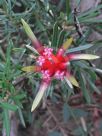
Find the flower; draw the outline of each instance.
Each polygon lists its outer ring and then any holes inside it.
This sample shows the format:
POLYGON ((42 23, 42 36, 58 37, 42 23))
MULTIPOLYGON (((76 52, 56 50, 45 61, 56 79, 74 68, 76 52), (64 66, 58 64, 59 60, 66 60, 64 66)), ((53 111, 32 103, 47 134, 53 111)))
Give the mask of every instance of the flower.
POLYGON ((28 24, 22 19, 22 21, 21 19, 24 28, 27 34, 31 40, 34 46, 34 50, 39 54, 37 58, 36 59, 36 65, 34 66, 29 66, 22 68, 23 71, 30 72, 37 72, 41 73, 42 77, 42 80, 41 85, 37 94, 33 102, 33 104, 31 110, 31 111, 35 110, 38 105, 40 102, 52 80, 52 79, 56 78, 55 79, 61 80, 65 79, 65 80, 72 89, 72 84, 77 87, 79 87, 79 85, 75 78, 70 73, 68 70, 68 64, 71 62, 69 61, 83 59, 88 60, 95 59, 99 58, 99 56, 88 54, 66 54, 66 49, 68 49, 71 44, 73 40, 73 38, 71 38, 67 39, 67 40, 56 53, 56 54, 53 53, 53 49, 48 47, 42 46, 42 45, 37 39, 31 30, 28 24))

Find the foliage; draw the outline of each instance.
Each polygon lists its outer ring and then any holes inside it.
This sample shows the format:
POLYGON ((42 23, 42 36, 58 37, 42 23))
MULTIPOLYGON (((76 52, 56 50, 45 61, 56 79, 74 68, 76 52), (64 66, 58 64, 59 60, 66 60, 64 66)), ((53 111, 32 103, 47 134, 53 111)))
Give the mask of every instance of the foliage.
MULTIPOLYGON (((44 44, 53 47, 56 51, 68 37, 74 37, 73 48, 70 47, 67 51, 67 53, 87 53, 96 54, 98 49, 100 49, 102 41, 93 41, 89 43, 87 40, 93 31, 94 30, 100 33, 102 32, 102 26, 101 24, 102 20, 95 17, 101 14, 100 13, 102 8, 102 4, 101 4, 95 8, 82 13, 77 14, 77 18, 80 24, 81 24, 86 28, 83 30, 84 36, 80 38, 75 28, 74 15, 71 10, 69 0, 60 0, 60 2, 48 0, 31 0, 27 1, 19 0, 20 1, 12 0, 1 0, 0 3, 0 66, 0 119, 2 123, 2 127, 8 136, 10 135, 10 111, 12 111, 19 119, 22 125, 25 127, 27 122, 30 124, 35 120, 30 111, 31 106, 34 98, 38 90, 40 81, 39 80, 39 74, 29 73, 25 73, 21 70, 23 66, 31 65, 35 63, 34 59, 29 55, 33 53, 24 45, 30 45, 31 41, 27 37, 23 29, 21 22, 21 18, 25 19, 32 29, 38 39, 44 44), (56 3, 58 4, 56 7, 56 3)), ((88 135, 88 130, 92 129, 92 121, 87 123, 87 132, 83 122, 85 123, 88 116, 91 116, 91 112, 88 114, 88 106, 92 108, 93 111, 101 111, 101 103, 98 103, 97 99, 102 96, 101 91, 95 84, 98 79, 102 78, 102 70, 93 66, 93 61, 86 61, 82 60, 77 62, 73 61, 71 63, 70 70, 79 82, 80 88, 73 87, 74 89, 67 87, 64 81, 60 84, 59 81, 54 80, 48 90, 45 96, 49 96, 48 102, 50 101, 56 105, 61 100, 62 111, 63 115, 62 115, 64 123, 66 123, 72 119, 76 123, 76 128, 71 130, 73 135, 88 135), (85 107, 85 109, 79 107, 81 102, 85 107), (79 118, 81 121, 81 123, 77 122, 79 118), (74 107, 78 104, 79 108, 74 107), (56 84, 58 85, 56 88, 56 84)), ((60 136, 63 132, 59 124, 59 129, 48 134, 52 136, 56 135, 60 136)), ((80 4, 80 0, 79 0, 78 4, 80 4)), ((101 126, 99 130, 101 132, 101 126)), ((38 111, 42 109, 39 108, 38 111)), ((48 104, 45 105, 48 107, 48 104)), ((57 111, 57 105, 56 108, 57 111)))

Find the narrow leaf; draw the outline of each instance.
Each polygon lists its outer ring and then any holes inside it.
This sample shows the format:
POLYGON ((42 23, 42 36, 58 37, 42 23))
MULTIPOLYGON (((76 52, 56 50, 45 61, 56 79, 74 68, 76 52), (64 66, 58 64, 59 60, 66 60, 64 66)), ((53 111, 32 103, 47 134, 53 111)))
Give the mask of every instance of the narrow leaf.
POLYGON ((59 34, 58 40, 57 42, 57 46, 59 49, 59 46, 63 44, 64 37, 66 33, 65 30, 62 30, 59 34))
POLYGON ((88 49, 92 47, 94 45, 90 44, 85 44, 87 45, 82 45, 78 47, 72 48, 65 52, 68 53, 76 52, 88 49))
POLYGON ((0 107, 10 110, 15 111, 18 109, 18 106, 4 102, 2 102, 1 104, 0 102, 0 107))
POLYGON ((44 81, 41 85, 39 90, 34 100, 32 105, 31 112, 34 111, 39 104, 48 86, 48 83, 47 85, 44 81))
POLYGON ((10 125, 9 112, 7 109, 4 109, 3 115, 4 123, 4 130, 6 130, 6 136, 10 136, 10 125))
POLYGON ((73 39, 74 38, 68 38, 62 46, 63 49, 65 50, 69 48, 72 43, 73 39))
POLYGON ((66 0, 66 8, 67 20, 69 20, 70 14, 70 0, 66 0))
POLYGON ((68 119, 69 121, 70 116, 70 112, 69 107, 67 103, 64 103, 63 108, 63 118, 65 123, 67 123, 68 119))
POLYGON ((28 45, 25 46, 36 54, 39 54, 38 51, 34 48, 28 45))
POLYGON ((89 10, 85 12, 82 13, 79 17, 89 16, 90 15, 94 13, 102 8, 102 4, 100 4, 100 5, 96 7, 91 10, 89 10))
POLYGON ((66 76, 68 79, 74 86, 79 87, 79 85, 77 81, 74 76, 73 76, 68 73, 67 72, 67 76, 66 76))
POLYGON ((99 57, 99 56, 88 54, 72 54, 74 55, 70 55, 70 59, 73 60, 82 60, 80 59, 89 60, 98 59, 99 57))
POLYGON ((4 71, 7 79, 10 80, 11 76, 11 59, 10 61, 11 57, 11 49, 13 45, 13 43, 10 39, 7 49, 6 56, 6 63, 5 70, 4 71))
POLYGON ((100 95, 102 93, 100 91, 88 77, 87 79, 91 89, 96 92, 96 93, 100 95))
POLYGON ((25 19, 21 19, 21 21, 26 32, 29 37, 32 41, 35 40, 33 41, 37 41, 37 40, 34 34, 29 26, 24 20, 25 19))
POLYGON ((24 119, 23 114, 20 108, 19 107, 18 111, 21 122, 24 127, 26 127, 24 119))
POLYGON ((85 78, 84 77, 82 73, 81 72, 80 70, 78 73, 80 85, 81 88, 85 99, 88 104, 92 103, 91 102, 91 99, 87 89, 86 86, 85 78))
POLYGON ((31 40, 34 45, 35 49, 37 49, 38 52, 40 52, 43 48, 41 44, 37 39, 29 26, 22 18, 21 21, 25 30, 25 32, 26 32, 28 36, 31 40))
POLYGON ((57 21, 54 25, 53 30, 53 35, 51 45, 52 47, 56 47, 57 46, 58 34, 59 34, 58 31, 58 25, 57 21))
POLYGON ((40 70, 41 69, 37 66, 26 66, 28 67, 24 67, 23 66, 22 71, 29 72, 36 72, 40 70))
POLYGON ((66 82, 71 89, 73 89, 73 87, 71 83, 67 77, 64 78, 66 82))

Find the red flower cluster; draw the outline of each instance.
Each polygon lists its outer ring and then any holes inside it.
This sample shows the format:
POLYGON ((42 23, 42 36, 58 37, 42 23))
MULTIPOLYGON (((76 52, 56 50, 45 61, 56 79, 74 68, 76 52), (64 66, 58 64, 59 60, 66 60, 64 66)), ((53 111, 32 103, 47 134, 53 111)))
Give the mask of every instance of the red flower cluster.
POLYGON ((44 94, 47 88, 50 84, 52 79, 55 78, 61 80, 65 79, 65 80, 72 89, 72 84, 78 87, 79 86, 77 81, 76 80, 70 73, 71 72, 67 70, 67 67, 70 61, 72 60, 83 59, 88 60, 100 58, 98 56, 87 54, 66 54, 66 50, 68 49, 71 44, 73 39, 72 38, 68 39, 67 40, 61 47, 57 52, 56 55, 53 53, 53 49, 51 48, 46 47, 42 46, 42 45, 37 39, 31 30, 28 24, 22 19, 22 23, 25 30, 27 34, 31 40, 34 46, 34 51, 39 54, 39 55, 36 60, 36 66, 31 66, 25 67, 21 70, 28 72, 32 72, 30 71, 37 72, 38 72, 42 74, 42 82, 40 88, 36 97, 33 103, 31 111, 32 111, 36 108, 44 94))
POLYGON ((43 76, 43 78, 46 82, 50 81, 52 77, 54 77, 58 79, 63 79, 67 71, 67 67, 66 63, 68 62, 68 58, 67 58, 61 53, 62 49, 58 51, 60 52, 56 53, 58 54, 56 55, 53 54, 53 49, 51 48, 44 48, 44 49, 41 56, 38 57, 37 62, 41 69, 41 72, 43 76))

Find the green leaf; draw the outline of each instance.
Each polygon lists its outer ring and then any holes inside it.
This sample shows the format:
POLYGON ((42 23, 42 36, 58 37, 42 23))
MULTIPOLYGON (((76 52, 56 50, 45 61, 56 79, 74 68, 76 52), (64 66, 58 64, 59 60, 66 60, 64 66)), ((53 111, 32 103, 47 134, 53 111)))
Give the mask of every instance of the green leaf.
POLYGON ((102 70, 97 68, 93 68, 91 69, 100 74, 102 74, 102 70))
POLYGON ((1 104, 0 102, 0 107, 4 108, 8 110, 15 111, 18 109, 18 106, 4 102, 2 102, 1 104))
POLYGON ((46 84, 45 82, 42 82, 42 83, 36 96, 34 100, 32 105, 31 112, 32 112, 36 109, 40 102, 43 97, 46 90, 49 85, 50 84, 46 84))
POLYGON ((3 118, 4 120, 3 121, 4 125, 3 123, 4 127, 4 130, 6 130, 6 135, 9 136, 10 136, 10 125, 9 112, 7 109, 4 109, 3 112, 3 118))
POLYGON ((4 64, 0 63, 0 71, 3 71, 5 67, 4 64))
POLYGON ((7 49, 6 56, 6 63, 4 71, 6 76, 6 79, 9 80, 10 80, 11 74, 11 61, 10 63, 11 55, 11 49, 13 45, 13 43, 10 39, 7 49))
POLYGON ((64 103, 63 108, 63 118, 65 123, 67 123, 70 117, 70 112, 69 107, 67 103, 64 103))
POLYGON ((67 84, 65 80, 61 81, 61 90, 63 91, 61 91, 64 101, 68 101, 69 97, 73 94, 74 94, 74 90, 71 89, 67 84))
POLYGON ((102 4, 98 6, 91 10, 87 11, 86 11, 79 16, 80 17, 82 17, 90 15, 94 13, 102 8, 102 4))
POLYGON ((46 11, 48 12, 48 10, 50 10, 49 0, 45 0, 45 3, 44 1, 46 11))
POLYGON ((63 44, 64 38, 64 37, 66 33, 63 29, 59 34, 58 38, 57 47, 58 48, 63 44))
POLYGON ((36 54, 39 55, 38 51, 36 49, 29 45, 26 45, 26 49, 27 48, 36 54))
POLYGON ((14 99, 21 100, 25 98, 26 96, 26 94, 24 92, 23 94, 19 94, 14 97, 14 99))
POLYGON ((86 42, 88 38, 91 33, 91 28, 87 28, 89 29, 86 29, 85 34, 84 32, 85 37, 82 37, 77 40, 76 44, 78 45, 82 45, 86 44, 86 42))
MULTIPOLYGON (((95 72, 91 69, 87 69, 85 70, 90 76, 90 80, 93 82, 95 82, 97 78, 97 76, 95 72)), ((89 68, 90 68, 90 67, 89 66, 89 68)))
POLYGON ((70 59, 73 60, 82 60, 80 59, 85 60, 89 60, 98 59, 100 57, 95 55, 89 54, 77 54, 73 55, 74 56, 70 59))
POLYGON ((70 0, 66 0, 66 8, 67 20, 69 20, 70 14, 70 10, 71 12, 70 7, 70 0))
POLYGON ((26 33, 33 42, 33 40, 36 41, 37 40, 29 25, 23 20, 25 19, 21 19, 21 21, 23 25, 23 27, 26 33))
POLYGON ((24 52, 25 50, 25 48, 13 48, 12 51, 17 52, 24 52))
POLYGON ((26 127, 24 119, 23 114, 20 108, 19 107, 18 111, 21 122, 24 127, 26 127))
POLYGON ((102 93, 100 91, 95 85, 88 77, 87 79, 90 86, 91 90, 95 91, 96 93, 100 95, 102 93))
POLYGON ((67 77, 64 77, 65 80, 67 84, 70 88, 71 89, 73 89, 73 86, 67 77))
POLYGON ((102 23, 102 19, 97 20, 96 18, 91 18, 93 19, 89 19, 80 21, 82 23, 102 23))
POLYGON ((56 47, 57 45, 58 36, 59 32, 58 29, 58 25, 57 21, 54 25, 53 29, 53 33, 51 45, 52 47, 56 47))
POLYGON ((87 45, 81 45, 81 46, 69 49, 68 48, 68 52, 67 50, 66 53, 70 53, 80 51, 82 51, 90 48, 94 45, 90 44, 85 44, 87 45))
POLYGON ((29 72, 36 72, 38 67, 36 66, 25 66, 27 67, 23 67, 22 70, 22 71, 29 72))
POLYGON ((90 69, 89 65, 86 65, 88 64, 84 62, 79 60, 80 61, 75 61, 73 65, 75 65, 75 67, 78 66, 79 68, 86 69, 90 69))
POLYGON ((82 91, 85 99, 88 104, 92 103, 91 102, 91 99, 87 89, 86 86, 86 82, 83 74, 79 69, 78 73, 80 85, 82 91))
POLYGON ((72 45, 73 40, 72 36, 71 38, 67 38, 67 40, 63 43, 62 47, 65 51, 66 50, 72 45))
POLYGON ((71 83, 73 85, 77 87, 79 87, 79 85, 77 81, 74 76, 73 76, 70 74, 68 72, 66 76, 71 83))
POLYGON ((51 86, 50 84, 46 92, 46 97, 50 96, 52 98, 53 97, 53 93, 54 87, 52 83, 51 82, 51 86))

